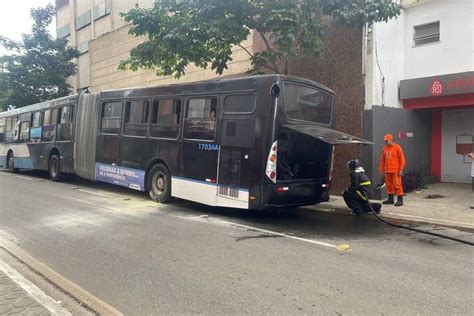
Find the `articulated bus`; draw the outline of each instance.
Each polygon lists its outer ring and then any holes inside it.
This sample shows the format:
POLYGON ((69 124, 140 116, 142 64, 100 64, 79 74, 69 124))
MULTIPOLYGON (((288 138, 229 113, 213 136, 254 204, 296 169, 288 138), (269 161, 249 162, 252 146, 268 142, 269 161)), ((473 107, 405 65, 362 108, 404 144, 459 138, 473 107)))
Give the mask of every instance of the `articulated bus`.
POLYGON ((100 181, 148 192, 153 200, 164 203, 175 197, 215 206, 260 210, 272 208, 315 204, 328 200, 334 159, 334 146, 340 144, 370 144, 364 140, 335 130, 334 93, 326 87, 305 79, 275 75, 262 75, 249 77, 162 86, 103 91, 99 93, 75 95, 0 113, 0 166, 13 172, 18 169, 47 170, 52 181, 60 181, 65 175, 72 174, 94 181, 100 181))

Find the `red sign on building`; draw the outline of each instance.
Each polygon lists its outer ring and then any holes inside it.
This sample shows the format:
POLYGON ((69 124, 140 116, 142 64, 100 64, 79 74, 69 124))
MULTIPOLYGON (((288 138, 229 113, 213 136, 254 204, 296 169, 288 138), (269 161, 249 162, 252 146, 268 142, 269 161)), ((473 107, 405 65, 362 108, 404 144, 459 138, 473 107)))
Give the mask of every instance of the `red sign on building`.
POLYGON ((443 93, 444 87, 440 80, 439 79, 435 79, 432 83, 430 87, 430 91, 431 95, 436 96, 440 95, 443 93))

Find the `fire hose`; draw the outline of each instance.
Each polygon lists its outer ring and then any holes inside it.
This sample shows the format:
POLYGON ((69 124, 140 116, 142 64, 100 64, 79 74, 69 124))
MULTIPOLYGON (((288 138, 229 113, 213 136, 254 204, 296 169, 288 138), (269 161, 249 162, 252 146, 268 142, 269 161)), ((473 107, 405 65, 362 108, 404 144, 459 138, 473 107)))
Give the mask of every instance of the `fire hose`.
MULTIPOLYGON (((433 236, 458 242, 472 246, 474 246, 474 242, 469 241, 437 233, 429 231, 398 224, 392 223, 384 219, 378 215, 372 207, 371 203, 369 202, 368 203, 369 207, 374 216, 379 220, 384 223, 390 226, 396 227, 398 228, 416 232, 433 236)), ((369 198, 368 198, 366 194, 362 191, 367 201, 369 201, 369 198)), ((380 189, 380 187, 377 188, 380 189)))

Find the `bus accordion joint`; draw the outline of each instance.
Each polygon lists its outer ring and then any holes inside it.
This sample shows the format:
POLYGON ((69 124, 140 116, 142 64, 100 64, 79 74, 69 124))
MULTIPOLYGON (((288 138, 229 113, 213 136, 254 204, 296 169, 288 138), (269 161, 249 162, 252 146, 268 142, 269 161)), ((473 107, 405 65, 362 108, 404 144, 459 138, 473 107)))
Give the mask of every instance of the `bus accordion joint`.
POLYGON ((268 157, 266 168, 266 174, 269 179, 274 183, 276 183, 277 173, 276 175, 277 167, 277 141, 274 141, 271 147, 268 157))

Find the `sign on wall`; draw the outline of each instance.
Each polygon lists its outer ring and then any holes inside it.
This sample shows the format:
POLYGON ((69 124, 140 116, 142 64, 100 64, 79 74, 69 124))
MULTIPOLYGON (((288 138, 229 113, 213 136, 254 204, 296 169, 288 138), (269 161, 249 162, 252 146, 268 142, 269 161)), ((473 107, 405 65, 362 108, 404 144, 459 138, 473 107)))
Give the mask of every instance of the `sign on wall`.
POLYGON ((452 95, 474 93, 474 71, 467 72, 443 75, 428 77, 403 80, 400 81, 400 99, 407 99, 429 97, 434 97, 448 95, 452 95))

